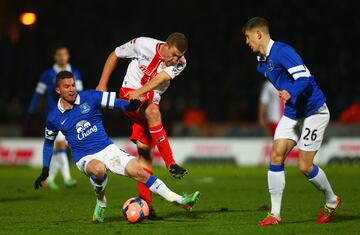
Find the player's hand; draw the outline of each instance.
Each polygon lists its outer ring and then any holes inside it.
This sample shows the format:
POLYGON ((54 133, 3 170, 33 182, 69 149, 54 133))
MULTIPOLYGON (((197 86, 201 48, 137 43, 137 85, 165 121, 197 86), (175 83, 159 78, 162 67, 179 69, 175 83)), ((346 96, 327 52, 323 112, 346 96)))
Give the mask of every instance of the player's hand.
POLYGON ((101 91, 106 92, 107 90, 107 86, 106 85, 98 84, 98 86, 96 88, 97 91, 101 91))
POLYGON ((290 100, 291 99, 291 95, 287 92, 289 91, 284 90, 280 90, 282 91, 279 91, 279 94, 280 98, 281 98, 286 102, 290 100))
POLYGON ((34 189, 36 190, 40 188, 38 187, 42 187, 42 182, 46 180, 49 174, 49 167, 43 167, 42 170, 41 174, 36 180, 34 184, 34 189))
POLYGON ((126 111, 131 112, 135 111, 141 106, 142 102, 140 100, 136 99, 131 99, 129 102, 129 104, 125 106, 126 111))
POLYGON ((134 90, 129 92, 125 95, 129 100, 140 100, 141 96, 140 98, 141 94, 138 93, 137 90, 134 90))

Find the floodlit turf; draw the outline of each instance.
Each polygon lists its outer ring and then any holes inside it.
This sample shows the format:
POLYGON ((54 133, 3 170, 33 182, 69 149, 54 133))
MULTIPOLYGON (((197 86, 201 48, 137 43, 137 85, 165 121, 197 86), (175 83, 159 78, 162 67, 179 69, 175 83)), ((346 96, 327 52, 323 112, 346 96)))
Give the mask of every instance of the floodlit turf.
MULTIPOLYGON (((91 220, 95 199, 89 180, 76 169, 72 167, 72 173, 79 183, 78 187, 73 189, 62 188, 59 192, 41 189, 36 192, 33 188, 33 182, 41 170, 22 167, 0 167, 0 234, 102 234, 190 234, 194 235, 203 234, 352 234, 359 234, 360 214, 360 167, 330 167, 324 168, 335 190, 343 198, 343 203, 332 223, 320 225, 316 224, 315 219, 323 204, 323 195, 319 192, 294 168, 286 167, 286 188, 284 194, 282 213, 284 224, 279 226, 265 227, 258 227, 256 223, 266 215, 266 208, 270 205, 267 187, 267 171, 266 167, 256 168, 241 168, 230 166, 188 166, 189 173, 183 180, 172 179, 163 168, 156 168, 155 172, 172 189, 177 192, 192 192, 198 189, 202 194, 199 202, 191 214, 184 213, 183 209, 165 201, 156 196, 153 204, 159 215, 164 216, 165 221, 147 221, 143 224, 130 224, 123 220, 121 213, 121 206, 126 199, 137 195, 136 183, 130 179, 110 174, 107 189, 108 207, 106 220, 105 224, 93 224, 91 220)), ((62 184, 61 175, 57 176, 57 183, 62 184)))

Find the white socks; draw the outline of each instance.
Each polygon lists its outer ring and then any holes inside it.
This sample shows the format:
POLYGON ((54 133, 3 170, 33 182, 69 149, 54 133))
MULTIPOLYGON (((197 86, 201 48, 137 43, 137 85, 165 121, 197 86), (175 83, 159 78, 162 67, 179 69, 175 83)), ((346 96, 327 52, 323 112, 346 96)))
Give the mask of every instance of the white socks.
POLYGON ((58 152, 54 152, 51 162, 49 171, 49 175, 46 181, 49 182, 50 182, 54 180, 60 168, 64 181, 67 181, 71 179, 69 164, 69 163, 66 152, 64 151, 60 151, 58 152))
POLYGON ((183 197, 173 192, 166 186, 164 182, 153 175, 151 175, 147 182, 145 184, 152 192, 157 194, 159 195, 168 201, 173 202, 180 204, 182 203, 183 197))
POLYGON ((64 181, 66 181, 71 180, 69 164, 69 159, 68 161, 67 155, 65 151, 60 151, 62 152, 58 152, 56 157, 58 158, 61 163, 61 171, 64 181))
POLYGON ((275 217, 280 217, 280 213, 282 197, 282 194, 285 187, 285 182, 284 165, 270 165, 270 168, 268 172, 268 186, 271 199, 271 207, 272 205, 271 212, 275 217))
POLYGON ((334 193, 324 171, 319 167, 317 165, 313 165, 313 169, 308 176, 307 176, 310 182, 319 190, 323 192, 324 192, 326 200, 326 205, 333 208, 336 206, 337 197, 334 193))

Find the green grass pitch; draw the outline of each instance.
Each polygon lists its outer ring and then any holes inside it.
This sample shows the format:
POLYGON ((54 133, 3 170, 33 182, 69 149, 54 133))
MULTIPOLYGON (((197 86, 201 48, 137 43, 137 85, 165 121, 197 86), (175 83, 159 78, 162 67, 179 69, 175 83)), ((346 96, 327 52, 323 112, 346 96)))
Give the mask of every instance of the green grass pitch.
MULTIPOLYGON (((72 167, 72 173, 79 183, 77 188, 54 191, 41 189, 36 192, 33 188, 33 182, 41 170, 24 167, 0 167, 0 234, 110 234, 190 234, 194 235, 203 234, 352 234, 360 234, 360 167, 323 167, 335 191, 343 198, 343 203, 331 224, 316 224, 315 219, 323 206, 324 200, 322 193, 318 192, 295 167, 286 167, 286 186, 283 199, 282 216, 284 222, 281 226, 261 227, 257 226, 257 222, 265 217, 267 209, 270 205, 267 187, 267 167, 208 166, 188 166, 189 174, 181 180, 172 179, 163 168, 156 168, 155 173, 175 192, 192 192, 198 189, 202 194, 200 200, 191 214, 184 213, 183 209, 155 196, 153 204, 159 214, 166 219, 162 221, 147 221, 142 224, 130 224, 124 221, 121 212, 122 205, 126 199, 137 195, 136 181, 109 173, 109 181, 107 187, 108 208, 105 224, 93 224, 91 220, 96 198, 88 179, 76 169, 72 167)), ((62 186, 62 180, 59 174, 56 180, 62 186)))

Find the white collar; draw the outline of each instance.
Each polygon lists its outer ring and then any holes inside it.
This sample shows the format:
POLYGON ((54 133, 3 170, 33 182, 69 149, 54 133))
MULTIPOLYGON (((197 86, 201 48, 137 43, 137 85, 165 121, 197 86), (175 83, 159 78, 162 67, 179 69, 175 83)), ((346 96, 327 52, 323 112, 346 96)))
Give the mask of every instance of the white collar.
MULTIPOLYGON (((57 73, 62 72, 60 71, 64 71, 64 70, 59 67, 58 64, 55 63, 53 66, 54 71, 57 73)), ((73 72, 72 71, 72 69, 70 64, 67 64, 65 68, 65 71, 73 72)))
MULTIPOLYGON (((61 97, 58 101, 57 108, 58 106, 58 108, 61 113, 63 113, 68 109, 64 109, 61 105, 61 101, 60 103, 61 97)), ((80 96, 78 93, 74 103, 75 104, 79 105, 80 103, 80 96)))
POLYGON ((274 43, 274 42, 271 38, 270 40, 267 47, 266 53, 266 57, 268 57, 270 53, 272 47, 274 43))
POLYGON ((257 57, 257 60, 260 61, 266 61, 266 59, 269 55, 271 50, 274 43, 274 42, 271 38, 270 40, 267 47, 266 52, 266 56, 264 57, 259 54, 257 57))

